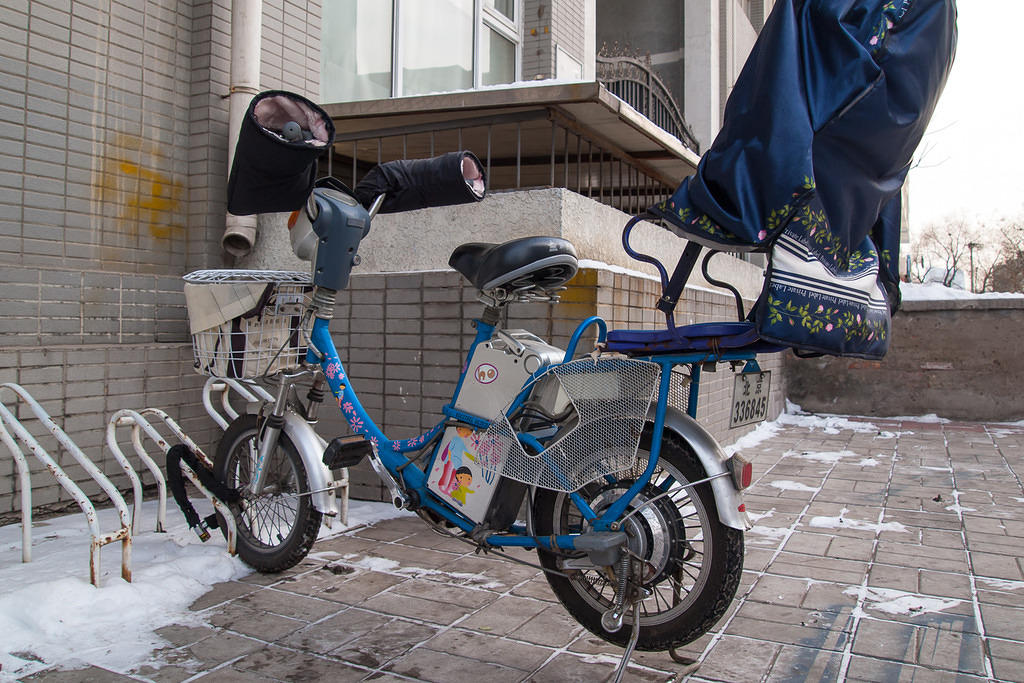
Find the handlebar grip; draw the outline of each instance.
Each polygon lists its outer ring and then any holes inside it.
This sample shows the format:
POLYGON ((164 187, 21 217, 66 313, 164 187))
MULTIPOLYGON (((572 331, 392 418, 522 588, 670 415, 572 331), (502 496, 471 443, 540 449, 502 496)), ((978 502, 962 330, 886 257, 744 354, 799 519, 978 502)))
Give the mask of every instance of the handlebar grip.
POLYGON ((297 94, 284 91, 266 91, 253 98, 242 121, 227 187, 227 210, 234 215, 289 211, 300 208, 310 195, 316 175, 316 159, 332 146, 335 133, 333 122, 327 113, 311 101, 297 94))
POLYGON ((479 160, 471 151, 450 152, 430 159, 392 161, 378 165, 367 174, 355 188, 355 196, 363 206, 369 208, 380 194, 387 195, 379 213, 391 213, 431 207, 477 202, 484 198, 486 191, 486 174, 479 160))

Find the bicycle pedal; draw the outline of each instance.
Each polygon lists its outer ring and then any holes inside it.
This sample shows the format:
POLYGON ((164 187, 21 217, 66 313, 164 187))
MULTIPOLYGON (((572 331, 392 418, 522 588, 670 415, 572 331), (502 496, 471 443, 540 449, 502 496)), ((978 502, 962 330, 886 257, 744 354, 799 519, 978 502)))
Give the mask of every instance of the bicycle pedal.
POLYGON ((363 436, 345 436, 332 439, 326 448, 322 459, 325 465, 331 470, 357 466, 364 458, 372 453, 372 446, 363 436))

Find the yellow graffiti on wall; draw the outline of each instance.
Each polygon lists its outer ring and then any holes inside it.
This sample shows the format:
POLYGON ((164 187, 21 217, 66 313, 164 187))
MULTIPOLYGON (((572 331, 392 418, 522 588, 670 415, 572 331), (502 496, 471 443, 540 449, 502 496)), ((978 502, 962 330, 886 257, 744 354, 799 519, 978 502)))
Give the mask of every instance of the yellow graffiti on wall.
POLYGON ((172 238, 183 231, 186 223, 186 208, 184 204, 185 187, 168 168, 173 166, 173 161, 161 153, 157 145, 134 136, 119 135, 106 147, 96 185, 97 197, 104 205, 103 214, 116 216, 116 225, 112 226, 118 233, 141 234, 145 231, 155 238, 172 238))

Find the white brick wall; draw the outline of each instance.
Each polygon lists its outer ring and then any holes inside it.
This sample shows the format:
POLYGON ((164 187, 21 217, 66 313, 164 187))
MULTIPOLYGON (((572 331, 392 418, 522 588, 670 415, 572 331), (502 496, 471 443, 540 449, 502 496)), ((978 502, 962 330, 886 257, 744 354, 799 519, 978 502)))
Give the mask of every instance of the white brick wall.
MULTIPOLYGON (((203 444, 212 440, 214 428, 199 403, 202 378, 192 372, 180 276, 191 269, 226 266, 218 246, 224 223, 227 150, 227 99, 230 63, 230 0, 129 2, 114 0, 5 0, 0 17, 0 284, 0 382, 19 382, 35 395, 81 447, 111 473, 118 470, 101 444, 107 415, 122 407, 162 406, 203 444)), ((262 87, 290 89, 315 97, 319 87, 319 1, 264 0, 262 87)), ((4 448, 0 456, 0 514, 18 507, 14 464, 4 448)), ((48 475, 34 477, 36 505, 69 499, 48 475)), ((42 442, 72 473, 80 471, 51 441, 42 442)), ((19 403, 5 390, 0 400, 12 407, 19 403)), ((25 421, 35 433, 42 433, 30 418, 25 421)))
POLYGON ((555 76, 555 46, 560 47, 581 64, 585 62, 585 0, 523 0, 524 23, 522 79, 551 78, 555 76))

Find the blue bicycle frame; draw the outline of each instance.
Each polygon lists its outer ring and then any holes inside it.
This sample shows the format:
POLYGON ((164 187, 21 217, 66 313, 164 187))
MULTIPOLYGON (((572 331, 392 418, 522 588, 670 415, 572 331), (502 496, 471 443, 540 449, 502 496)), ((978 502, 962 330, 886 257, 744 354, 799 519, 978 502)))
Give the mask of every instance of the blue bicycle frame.
MULTIPOLYGON (((389 439, 367 413, 349 381, 329 331, 329 321, 316 318, 310 335, 311 346, 306 362, 320 365, 330 389, 353 432, 364 437, 372 444, 382 464, 397 481, 404 481, 406 488, 418 495, 420 505, 466 532, 471 532, 477 525, 441 501, 427 487, 427 474, 404 454, 422 449, 443 430, 447 418, 455 418, 479 428, 486 428, 489 422, 454 409, 454 399, 444 410, 446 418, 418 437, 402 440, 389 439)), ((668 407, 669 386, 672 366, 693 365, 687 411, 692 418, 696 416, 700 364, 709 361, 751 361, 755 356, 748 352, 721 352, 712 356, 706 353, 657 356, 644 358, 661 366, 660 382, 651 435, 651 445, 647 468, 620 498, 598 515, 577 492, 568 495, 594 531, 614 531, 622 515, 638 492, 648 485, 657 466, 668 407)), ((492 534, 485 539, 488 544, 497 546, 575 550, 573 535, 540 538, 527 535, 525 529, 514 527, 515 534, 492 534)), ((597 325, 600 341, 604 338, 606 327, 603 320, 593 317, 581 322, 572 337, 564 360, 571 360, 580 339, 587 328, 597 325)), ((477 346, 491 338, 496 328, 477 319, 477 333, 469 352, 471 358, 477 346)), ((519 434, 519 440, 530 450, 540 452, 545 446, 530 434, 519 434)), ((455 393, 457 397, 469 366, 468 362, 461 373, 455 393)), ((522 391, 513 406, 525 400, 527 391, 522 391)), ((660 484, 665 490, 675 482, 667 481, 660 484)))

